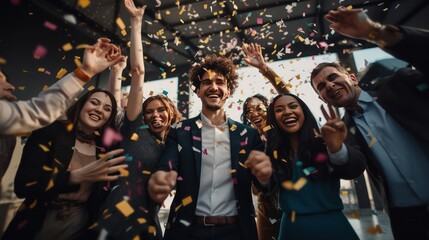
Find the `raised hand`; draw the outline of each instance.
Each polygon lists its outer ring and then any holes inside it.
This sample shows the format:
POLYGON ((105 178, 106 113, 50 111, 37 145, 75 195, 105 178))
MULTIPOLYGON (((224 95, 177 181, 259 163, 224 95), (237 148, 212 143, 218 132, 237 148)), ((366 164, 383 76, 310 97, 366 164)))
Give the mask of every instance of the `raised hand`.
POLYGON ((325 19, 331 23, 329 28, 333 29, 341 34, 349 37, 362 39, 366 39, 373 29, 376 23, 369 19, 367 15, 363 11, 363 9, 348 9, 344 7, 340 7, 336 10, 331 10, 325 15, 325 19))
POLYGON ((130 15, 130 18, 142 18, 145 12, 146 6, 147 5, 142 6, 141 8, 137 8, 135 5, 133 0, 124 0, 124 3, 127 10, 130 15))
POLYGON ((332 105, 328 104, 329 114, 321 104, 321 110, 327 122, 322 126, 321 130, 321 134, 324 141, 330 153, 334 153, 338 152, 341 148, 342 145, 346 138, 348 132, 345 123, 340 119, 338 111, 335 110, 332 105))
POLYGON ((111 40, 107 38, 99 38, 95 44, 85 49, 82 65, 80 66, 81 70, 85 72, 90 78, 97 74, 105 70, 106 68, 124 60, 124 56, 121 56, 121 51, 118 47, 113 44, 111 44, 111 40))
POLYGON ((118 179, 119 175, 108 175, 119 171, 120 168, 126 168, 129 166, 126 164, 117 165, 125 160, 125 156, 113 157, 117 155, 123 153, 123 149, 117 149, 107 153, 101 158, 81 168, 70 171, 70 184, 79 184, 85 182, 93 182, 110 181, 114 181, 118 179))
POLYGON ((248 44, 244 43, 242 48, 243 52, 247 55, 243 59, 244 62, 249 65, 257 68, 260 69, 264 68, 266 65, 265 61, 262 55, 261 45, 257 44, 253 44, 255 43, 248 44))
POLYGON ((148 184, 148 191, 151 198, 155 201, 159 203, 161 203, 167 198, 169 194, 175 186, 177 178, 178 175, 176 171, 172 170, 168 172, 160 170, 160 171, 155 172, 151 177, 148 184))
POLYGON ((272 174, 272 166, 270 160, 270 158, 263 152, 255 150, 252 150, 249 154, 247 159, 244 163, 244 165, 250 169, 253 175, 257 178, 259 182, 264 183, 268 183, 270 178, 272 174))

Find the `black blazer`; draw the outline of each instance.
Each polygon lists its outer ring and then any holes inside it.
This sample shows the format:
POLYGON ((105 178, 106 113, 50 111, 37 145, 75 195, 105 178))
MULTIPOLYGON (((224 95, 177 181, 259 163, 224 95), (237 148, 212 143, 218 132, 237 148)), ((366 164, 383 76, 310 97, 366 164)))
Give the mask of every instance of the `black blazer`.
MULTIPOLYGON (((173 127, 170 131, 166 142, 165 151, 161 160, 154 171, 159 170, 170 171, 170 165, 183 179, 177 182, 176 187, 176 195, 170 208, 170 212, 165 234, 165 239, 186 239, 189 228, 186 224, 192 224, 194 220, 196 207, 198 199, 201 169, 201 150, 202 146, 201 137, 201 130, 196 121, 201 121, 199 116, 179 123, 178 127, 173 127), (188 205, 179 207, 176 212, 177 207, 182 204, 182 200, 190 195, 193 201, 188 205), (181 150, 177 150, 180 144, 181 150)), ((264 146, 257 131, 254 129, 232 120, 228 119, 229 130, 230 134, 231 158, 231 168, 237 170, 230 175, 237 180, 234 186, 235 197, 238 202, 237 205, 238 216, 242 235, 246 240, 257 239, 257 234, 255 222, 255 213, 252 201, 251 188, 252 180, 255 185, 260 186, 258 181, 251 173, 249 169, 246 169, 239 164, 245 162, 251 150, 255 150, 264 151, 264 146), (247 140, 247 145, 239 144, 247 140)))
MULTIPOLYGON (((386 47, 385 50, 396 57, 408 62, 418 69, 403 68, 399 70, 392 75, 378 80, 370 94, 376 98, 381 107, 388 113, 402 126, 406 129, 424 145, 429 147, 429 112, 427 109, 429 105, 429 70, 427 65, 429 61, 429 48, 428 44, 429 40, 429 32, 407 27, 401 27, 403 34, 403 38, 396 44, 390 47, 386 47)), ((345 112, 344 120, 349 129, 356 129, 355 134, 348 134, 347 142, 353 145, 357 144, 361 146, 361 150, 365 155, 367 162, 367 170, 386 208, 389 206, 389 197, 386 188, 386 184, 385 177, 379 165, 364 139, 352 119, 350 110, 345 112)), ((402 168, 398 166, 400 172, 402 168)))
MULTIPOLYGON (((26 198, 9 225, 1 239, 33 239, 35 234, 42 226, 47 211, 52 201, 58 194, 78 191, 80 186, 68 184, 70 173, 67 169, 71 160, 73 153, 72 147, 75 145, 75 138, 76 134, 67 130, 67 124, 62 122, 57 121, 48 126, 33 132, 28 139, 25 145, 14 183, 16 195, 20 198, 26 198)), ((87 204, 90 220, 94 218, 98 215, 99 208, 106 196, 107 192, 102 189, 103 183, 95 183, 93 187, 93 191, 88 199, 87 204)), ((97 146, 101 146, 100 138, 97 138, 97 146)), ((100 153, 97 147, 97 156, 100 153)))

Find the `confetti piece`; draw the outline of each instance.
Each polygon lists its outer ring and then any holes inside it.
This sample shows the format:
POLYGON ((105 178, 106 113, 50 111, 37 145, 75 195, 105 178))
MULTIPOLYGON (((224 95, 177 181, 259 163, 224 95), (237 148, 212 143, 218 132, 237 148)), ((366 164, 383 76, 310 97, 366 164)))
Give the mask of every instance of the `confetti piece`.
POLYGON ((63 45, 62 48, 64 51, 69 51, 73 49, 72 45, 69 43, 67 43, 63 45))
POLYGON ((142 173, 146 175, 150 175, 151 173, 151 172, 147 170, 143 170, 142 173))
POLYGON ((37 145, 45 152, 49 152, 51 150, 49 148, 42 144, 37 145))
POLYGON ((182 219, 178 221, 183 224, 183 225, 187 227, 190 226, 191 223, 188 221, 182 219))
POLYGON ((58 79, 61 79, 67 72, 68 71, 64 68, 61 68, 56 75, 57 80, 58 79))
POLYGON ((243 164, 243 163, 239 161, 239 163, 238 161, 239 165, 246 169, 247 169, 247 166, 243 164))
POLYGON ((296 213, 297 212, 293 211, 291 213, 291 222, 294 223, 296 219, 296 213))
POLYGON ((266 132, 272 128, 271 125, 267 125, 267 126, 263 128, 263 132, 266 132))
POLYGON ((54 24, 54 23, 47 21, 45 21, 43 25, 45 27, 53 31, 55 31, 57 29, 57 25, 54 24))
POLYGON ((378 140, 374 137, 372 138, 371 139, 369 144, 368 142, 368 147, 371 148, 377 141, 378 140))
MULTIPOLYGON (((246 128, 244 129, 243 130, 240 134, 240 136, 242 136, 247 133, 247 129, 246 128)), ((247 139, 246 137, 246 141, 247 143, 247 139)))
POLYGON ((193 139, 197 141, 201 141, 201 137, 193 136, 193 139))
POLYGON ((195 147, 193 147, 193 151, 200 153, 201 151, 195 147))
POLYGON ((429 84, 425 83, 420 83, 422 84, 419 84, 415 87, 421 92, 422 92, 429 89, 429 84))
POLYGON ((54 183, 52 179, 51 179, 48 184, 45 190, 46 191, 50 190, 52 187, 53 189, 54 183))
POLYGON ((118 170, 121 176, 125 176, 125 177, 129 176, 129 171, 123 168, 119 168, 118 170))
POLYGON ((120 134, 116 131, 109 127, 104 131, 104 133, 102 137, 102 141, 105 146, 108 147, 112 146, 114 143, 119 142, 123 140, 122 135, 120 134))
POLYGON ((315 161, 318 163, 324 162, 328 160, 328 158, 326 154, 324 153, 318 153, 315 158, 315 161))
POLYGON ((45 48, 43 45, 39 44, 39 46, 38 44, 33 52, 33 57, 36 59, 40 59, 46 56, 47 52, 46 46, 45 48))
POLYGON ((182 148, 182 146, 178 144, 178 151, 181 152, 182 148))
POLYGON ((278 159, 278 154, 276 149, 275 151, 274 149, 273 154, 274 159, 278 159))
POLYGON ((77 45, 75 49, 84 49, 92 47, 91 45, 87 44, 79 44, 81 45, 77 45))
POLYGON ((173 169, 172 163, 170 159, 168 162, 168 163, 170 171, 173 169))
POLYGON ((127 201, 124 200, 122 201, 117 204, 116 203, 116 208, 126 217, 127 217, 133 213, 134 213, 134 210, 131 206, 127 201))
POLYGON ((307 182, 307 179, 303 177, 302 177, 293 185, 293 189, 297 191, 298 191, 303 187, 304 187, 307 182))
POLYGON ((176 212, 182 207, 182 204, 178 205, 175 209, 175 213, 176 212))
POLYGON ((182 198, 182 202, 183 206, 187 206, 188 204, 192 203, 192 198, 193 197, 189 196, 187 197, 183 199, 182 198))
POLYGON ((156 230, 154 226, 149 226, 148 228, 148 232, 152 234, 153 234, 157 231, 156 230))
POLYGON ((37 181, 33 181, 35 182, 26 183, 25 186, 27 187, 37 184, 37 181))
POLYGON ((138 218, 137 221, 139 224, 143 224, 147 222, 145 218, 138 218))
POLYGON ((288 190, 292 190, 293 188, 293 182, 291 181, 286 181, 282 182, 282 187, 288 190))
POLYGON ((139 137, 137 133, 133 133, 130 139, 134 141, 137 141, 139 137))
POLYGON ((237 125, 233 124, 230 128, 230 131, 235 131, 237 129, 237 125))
POLYGON ((236 169, 231 169, 227 171, 230 173, 235 173, 236 171, 236 169))
POLYGON ((29 206, 30 209, 33 209, 37 204, 37 199, 33 201, 29 206))
POLYGON ((53 169, 45 165, 41 168, 45 171, 52 171, 53 169))
POLYGON ((246 153, 245 149, 242 149, 242 151, 241 149, 239 153, 242 154, 246 154, 246 153))
POLYGON ((77 4, 79 7, 84 8, 88 7, 90 4, 90 0, 79 0, 77 4))
POLYGON ((200 120, 198 120, 195 122, 198 128, 201 129, 202 125, 202 121, 200 120))
POLYGON ((6 64, 7 63, 6 59, 5 59, 1 57, 0 58, 0 64, 6 64))
POLYGON ((118 27, 122 30, 123 29, 125 29, 125 25, 123 21, 119 16, 116 20, 116 23, 118 27))

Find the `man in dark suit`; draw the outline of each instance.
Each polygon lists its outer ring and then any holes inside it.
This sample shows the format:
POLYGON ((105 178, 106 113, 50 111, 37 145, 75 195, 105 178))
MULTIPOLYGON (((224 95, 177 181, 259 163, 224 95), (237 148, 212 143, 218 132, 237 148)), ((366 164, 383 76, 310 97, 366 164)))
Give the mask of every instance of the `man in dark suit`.
POLYGON ((336 11, 330 11, 325 17, 331 23, 330 27, 340 33, 349 37, 363 39, 374 43, 395 56, 413 64, 417 69, 404 68, 399 70, 391 76, 378 80, 371 93, 362 90, 353 74, 349 74, 346 70, 336 63, 320 63, 313 71, 311 75, 312 86, 322 100, 335 106, 347 108, 344 119, 351 132, 347 141, 358 143, 366 156, 369 174, 381 197, 389 214, 392 228, 395 239, 429 239, 429 193, 428 189, 429 179, 429 112, 427 108, 429 104, 429 76, 427 67, 429 48, 429 32, 401 26, 383 25, 372 21, 359 9, 340 8, 336 11))
POLYGON ((165 239, 220 239, 224 240, 249 239, 257 239, 255 220, 255 214, 251 194, 251 186, 252 182, 262 189, 269 189, 269 184, 274 184, 270 180, 272 173, 272 167, 268 156, 263 152, 264 146, 256 130, 228 118, 223 108, 226 100, 234 91, 238 84, 234 65, 230 59, 213 55, 205 57, 202 61, 191 68, 189 75, 194 90, 202 102, 202 113, 196 117, 179 123, 172 127, 166 142, 165 151, 162 158, 149 181, 149 194, 156 202, 163 202, 175 185, 176 194, 170 209, 169 219, 166 228, 165 239))

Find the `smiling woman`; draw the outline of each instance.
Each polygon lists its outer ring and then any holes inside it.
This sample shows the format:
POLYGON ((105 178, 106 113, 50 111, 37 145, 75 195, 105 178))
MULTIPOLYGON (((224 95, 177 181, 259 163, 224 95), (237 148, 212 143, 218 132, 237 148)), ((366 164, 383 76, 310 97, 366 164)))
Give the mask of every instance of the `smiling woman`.
POLYGON ((25 198, 23 205, 9 225, 2 239, 73 239, 77 237, 83 237, 90 223, 97 215, 101 203, 105 200, 106 192, 102 190, 108 181, 116 180, 119 175, 111 175, 128 166, 120 163, 126 158, 114 156, 122 153, 121 149, 106 152, 108 147, 102 144, 101 138, 106 128, 115 129, 116 101, 111 93, 100 89, 96 89, 82 96, 67 112, 68 121, 64 122, 57 121, 46 127, 33 132, 27 140, 15 180, 15 193, 20 198, 25 198))

